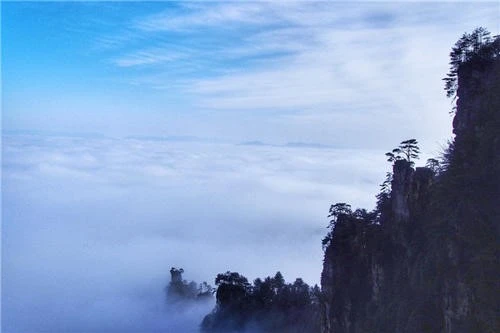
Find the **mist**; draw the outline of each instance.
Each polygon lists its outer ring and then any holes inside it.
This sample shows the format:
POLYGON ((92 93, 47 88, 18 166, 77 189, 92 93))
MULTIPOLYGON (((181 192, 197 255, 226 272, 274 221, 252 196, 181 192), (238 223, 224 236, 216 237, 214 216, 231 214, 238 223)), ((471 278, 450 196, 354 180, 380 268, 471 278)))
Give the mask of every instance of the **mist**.
POLYGON ((251 280, 281 271, 288 282, 300 276, 310 284, 319 283, 322 259, 321 240, 326 231, 328 207, 335 201, 350 201, 354 206, 373 207, 374 199, 368 193, 376 192, 386 163, 382 152, 345 149, 240 145, 232 143, 216 143, 35 135, 6 135, 3 139, 3 322, 4 332, 117 332, 196 331, 203 317, 214 305, 205 304, 179 309, 166 306, 164 289, 169 281, 169 267, 184 267, 184 279, 213 284, 215 274, 229 270, 241 272, 251 280))

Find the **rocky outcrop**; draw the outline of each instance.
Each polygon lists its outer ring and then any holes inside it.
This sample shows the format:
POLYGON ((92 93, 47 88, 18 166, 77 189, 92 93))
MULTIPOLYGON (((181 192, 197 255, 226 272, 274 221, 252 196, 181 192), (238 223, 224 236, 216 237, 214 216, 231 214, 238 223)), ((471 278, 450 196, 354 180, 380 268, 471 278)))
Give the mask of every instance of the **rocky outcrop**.
POLYGON ((478 332, 500 332, 500 184, 500 61, 496 60, 464 63, 458 70, 457 108, 453 122, 455 137, 446 154, 444 170, 438 174, 428 168, 413 168, 408 161, 400 160, 393 165, 392 190, 385 198, 378 218, 353 214, 340 216, 332 233, 330 245, 326 248, 321 282, 323 294, 322 329, 323 333, 363 333, 438 332, 455 333, 478 332))
POLYGON ((409 316, 408 309, 400 306, 399 299, 409 297, 412 291, 409 281, 415 276, 412 265, 416 255, 412 242, 416 236, 414 224, 418 223, 414 217, 419 215, 418 211, 423 210, 428 203, 429 190, 435 174, 428 168, 413 169, 408 161, 396 161, 393 170, 394 174, 392 183, 391 204, 391 216, 383 226, 355 216, 344 215, 337 222, 330 246, 326 249, 322 279, 322 287, 324 298, 323 332, 388 332, 391 327, 393 331, 402 332, 406 329, 398 326, 390 327, 380 319, 386 315, 392 317, 409 316), (392 305, 386 308, 388 302, 392 305))

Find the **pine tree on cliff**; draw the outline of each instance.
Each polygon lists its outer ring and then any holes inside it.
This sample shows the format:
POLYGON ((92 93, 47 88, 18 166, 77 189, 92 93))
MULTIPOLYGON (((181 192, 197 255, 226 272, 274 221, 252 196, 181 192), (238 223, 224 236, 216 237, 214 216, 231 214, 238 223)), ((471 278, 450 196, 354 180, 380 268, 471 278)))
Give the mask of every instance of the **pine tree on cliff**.
POLYGON ((419 158, 420 150, 418 146, 418 141, 415 139, 407 139, 409 140, 402 141, 398 147, 393 149, 392 151, 385 154, 388 158, 388 162, 394 162, 398 160, 405 160, 409 162, 413 167, 414 163, 413 160, 419 158))
POLYGON ((338 220, 340 216, 345 215, 350 215, 352 212, 351 205, 344 203, 337 203, 333 205, 332 204, 330 208, 328 217, 331 217, 330 223, 329 227, 330 227, 334 228, 335 224, 338 220))
POLYGON ((491 39, 490 32, 484 28, 480 27, 475 29, 472 33, 464 33, 462 37, 456 42, 450 53, 450 69, 446 78, 444 78, 447 97, 455 97, 458 89, 458 71, 461 64, 472 61, 481 62, 486 61, 490 61, 496 58, 500 55, 500 39, 495 37, 491 39))

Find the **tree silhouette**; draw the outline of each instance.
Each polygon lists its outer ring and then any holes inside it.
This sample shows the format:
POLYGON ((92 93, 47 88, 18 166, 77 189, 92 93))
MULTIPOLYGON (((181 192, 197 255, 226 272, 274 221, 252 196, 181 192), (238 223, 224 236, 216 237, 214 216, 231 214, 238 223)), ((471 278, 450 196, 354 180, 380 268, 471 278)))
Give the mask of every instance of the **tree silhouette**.
POLYGON ((408 140, 402 141, 399 147, 401 150, 403 155, 405 155, 406 160, 411 163, 412 158, 413 159, 418 159, 419 157, 420 150, 418 146, 418 143, 416 139, 410 139, 408 140))
POLYGON ((401 155, 401 150, 398 148, 396 148, 391 151, 392 152, 388 152, 385 154, 388 158, 387 161, 390 162, 394 162, 398 160, 402 160, 403 158, 401 155))
POLYGON ((391 172, 387 172, 386 175, 386 177, 384 181, 380 186, 380 193, 383 193, 388 194, 391 192, 392 174, 391 172))
POLYGON ((226 273, 218 274, 215 280, 215 285, 218 286, 216 293, 216 301, 218 305, 223 309, 230 309, 236 306, 238 308, 242 305, 249 294, 251 290, 251 286, 246 277, 236 272, 227 271, 226 273))
POLYGON ((285 281, 283 276, 281 272, 279 270, 275 275, 273 279, 273 284, 276 289, 279 290, 283 288, 285 284, 285 281))
POLYGON ((217 276, 216 280, 218 284, 217 297, 217 304, 213 311, 204 318, 201 325, 201 331, 213 333, 218 332, 255 332, 316 333, 320 331, 320 303, 321 291, 318 286, 311 287, 298 277, 293 283, 286 283, 281 273, 277 272, 274 277, 258 278, 254 280, 253 285, 248 285, 244 291, 241 286, 247 284, 246 279, 238 273, 232 272, 226 272, 217 276))
POLYGON ((337 203, 333 205, 332 204, 330 208, 328 217, 329 217, 333 218, 330 221, 329 227, 334 227, 338 219, 341 215, 348 215, 352 213, 351 206, 351 205, 344 203, 337 203))
POLYGON ((380 187, 380 192, 376 196, 377 201, 375 211, 376 215, 375 220, 376 223, 381 223, 382 212, 386 210, 390 207, 390 202, 392 187, 392 183, 393 175, 391 172, 387 172, 386 177, 383 183, 379 185, 380 187))
POLYGON ((337 222, 341 216, 351 215, 352 213, 351 205, 344 203, 337 203, 330 206, 328 218, 332 218, 331 219, 327 228, 330 228, 330 230, 326 236, 322 240, 322 246, 323 250, 326 250, 330 243, 333 237, 333 233, 337 222))
POLYGON ((236 272, 232 272, 228 271, 225 273, 218 274, 215 280, 215 285, 219 286, 224 284, 241 286, 247 288, 249 285, 247 278, 240 274, 236 272))
POLYGON ((497 35, 492 39, 489 32, 484 28, 480 27, 473 30, 472 33, 464 33, 460 39, 454 45, 450 54, 450 69, 446 78, 442 79, 445 81, 445 89, 447 96, 455 98, 458 87, 458 72, 461 65, 472 60, 487 61, 497 58, 500 54, 500 39, 497 35))
POLYGON ((413 166, 414 164, 413 159, 418 159, 419 157, 420 150, 418 146, 418 141, 415 139, 407 139, 409 140, 402 141, 396 149, 395 147, 392 151, 385 154, 388 158, 388 162, 394 162, 400 160, 405 160, 409 162, 413 166))
POLYGON ((434 173, 438 173, 440 169, 440 164, 439 160, 433 158, 429 158, 426 163, 426 167, 427 167, 433 171, 434 173))

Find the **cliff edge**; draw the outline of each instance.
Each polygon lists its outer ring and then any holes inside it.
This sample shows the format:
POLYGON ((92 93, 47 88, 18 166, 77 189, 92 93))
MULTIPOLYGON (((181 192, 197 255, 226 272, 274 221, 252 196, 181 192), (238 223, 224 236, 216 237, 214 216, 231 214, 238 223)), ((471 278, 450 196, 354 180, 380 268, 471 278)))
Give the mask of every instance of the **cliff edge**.
POLYGON ((415 169, 409 160, 399 159, 394 162, 389 191, 380 194, 376 211, 368 213, 363 210, 338 213, 332 230, 324 242, 325 246, 324 266, 321 279, 322 289, 322 333, 454 332, 500 332, 500 156, 500 38, 477 40, 472 33, 458 42, 452 53, 453 70, 446 85, 457 98, 453 125, 455 137, 444 154, 439 168, 425 167, 415 169))

